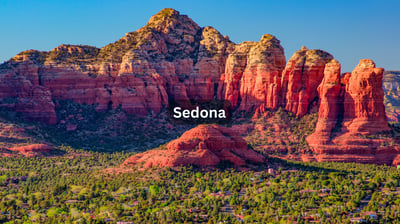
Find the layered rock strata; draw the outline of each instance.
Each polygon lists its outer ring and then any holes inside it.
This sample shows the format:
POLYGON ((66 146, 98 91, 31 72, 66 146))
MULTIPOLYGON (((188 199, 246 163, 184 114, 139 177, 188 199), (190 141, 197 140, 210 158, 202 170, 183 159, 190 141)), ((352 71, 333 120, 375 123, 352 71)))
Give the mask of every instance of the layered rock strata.
POLYGON ((135 32, 128 33, 119 40, 100 49, 88 46, 61 45, 48 52, 42 52, 31 50, 22 52, 0 67, 0 80, 4 88, 0 88, 0 99, 3 106, 23 112, 26 118, 52 124, 57 123, 52 100, 72 100, 78 103, 96 104, 98 112, 119 107, 128 113, 139 115, 145 115, 149 113, 158 113, 167 105, 169 100, 185 100, 192 99, 209 100, 217 98, 230 100, 236 106, 240 105, 241 110, 250 112, 262 104, 269 108, 279 107, 280 78, 285 62, 284 52, 278 40, 273 35, 264 35, 259 42, 247 42, 236 45, 212 27, 201 28, 188 17, 172 9, 164 9, 149 19, 148 24, 135 32), (9 98, 16 99, 18 103, 10 103, 9 98))
POLYGON ((282 97, 283 95, 282 104, 286 110, 291 112, 299 116, 304 116, 308 111, 311 103, 318 98, 317 88, 320 84, 324 76, 324 70, 327 62, 333 59, 333 56, 326 52, 321 50, 309 50, 305 47, 302 47, 302 49, 296 52, 289 60, 282 75, 282 97))
POLYGON ((382 82, 383 68, 375 68, 375 64, 372 60, 366 59, 362 59, 351 74, 347 73, 340 77, 340 66, 336 61, 334 64, 328 63, 324 73, 324 80, 318 87, 321 102, 318 114, 318 120, 315 132, 311 135, 307 137, 307 141, 317 156, 315 157, 317 161, 333 161, 356 162, 387 164, 392 164, 397 155, 400 153, 400 148, 391 137, 390 129, 387 120, 383 103, 383 97, 382 82))

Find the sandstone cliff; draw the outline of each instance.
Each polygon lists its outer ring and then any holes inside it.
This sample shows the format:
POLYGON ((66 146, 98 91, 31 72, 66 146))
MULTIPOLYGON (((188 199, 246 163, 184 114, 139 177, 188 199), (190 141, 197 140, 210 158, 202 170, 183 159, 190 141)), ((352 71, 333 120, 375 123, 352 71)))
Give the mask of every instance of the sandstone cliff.
POLYGON ((336 61, 332 64, 328 63, 324 73, 324 80, 318 88, 321 101, 316 129, 314 133, 307 137, 307 141, 313 150, 318 155, 314 158, 318 161, 364 162, 369 163, 392 164, 395 158, 400 152, 400 148, 391 137, 390 129, 387 120, 383 103, 382 77, 384 69, 375 67, 375 63, 371 60, 367 59, 362 59, 351 74, 346 74, 339 78, 340 66, 336 61))
POLYGON ((304 47, 293 55, 287 64, 280 41, 274 36, 266 34, 257 42, 246 42, 235 44, 212 27, 200 27, 188 17, 172 9, 164 9, 151 17, 147 25, 134 32, 128 33, 118 41, 100 48, 88 46, 61 45, 48 52, 42 52, 31 50, 22 52, 1 66, 0 79, 5 85, 0 91, 3 106, 23 112, 27 118, 53 124, 57 122, 52 99, 71 100, 75 102, 96 105, 99 112, 120 107, 128 113, 144 116, 150 112, 159 113, 167 105, 169 100, 179 100, 196 99, 209 100, 214 99, 229 100, 238 112, 253 113, 262 113, 269 109, 274 110, 281 106, 299 116, 303 116, 309 111, 311 103, 317 101, 318 96, 316 88, 322 80, 325 64, 333 58, 329 53, 319 50, 309 50, 304 47), (6 98, 18 99, 18 104, 8 104, 6 98), (43 111, 38 110, 37 105, 42 105, 43 111), (37 98, 42 93, 42 98, 37 98))
POLYGON ((313 101, 318 97, 317 88, 322 81, 325 64, 333 58, 333 56, 326 52, 321 50, 309 50, 305 47, 302 47, 302 49, 296 52, 289 60, 282 75, 282 105, 289 111, 299 116, 303 116, 308 112, 310 104, 313 101))
POLYGON ((273 35, 264 35, 259 42, 254 45, 249 51, 248 55, 246 69, 245 67, 241 81, 240 91, 241 101, 239 110, 248 111, 252 111, 261 105, 262 107, 275 109, 279 106, 280 84, 281 74, 285 64, 285 60, 283 48, 280 46, 280 42, 273 35))
POLYGON ((318 113, 318 120, 316 126, 315 131, 312 135, 308 137, 309 141, 313 143, 317 142, 320 144, 326 144, 330 143, 331 133, 335 126, 338 121, 339 114, 343 113, 343 100, 340 96, 341 87, 340 80, 340 66, 339 62, 335 60, 331 60, 330 62, 326 64, 323 74, 323 80, 319 85, 317 89, 320 99, 320 103, 318 113))
POLYGON ((249 112, 262 105, 268 108, 275 108, 279 107, 280 76, 285 64, 283 49, 276 38, 271 35, 264 35, 259 42, 244 43, 236 45, 212 27, 201 28, 188 17, 172 9, 163 9, 149 20, 148 24, 135 32, 128 33, 119 40, 100 49, 88 46, 61 45, 48 52, 42 52, 31 50, 22 52, 1 66, 0 79, 4 85, 0 90, 0 97, 4 106, 23 112, 27 118, 53 124, 57 121, 54 111, 52 99, 72 100, 78 103, 95 104, 99 112, 120 107, 127 112, 138 115, 145 115, 151 111, 158 113, 166 106, 169 100, 203 99, 208 100, 216 98, 231 100, 235 106, 240 103, 240 109, 249 112), (19 104, 7 104, 6 98, 18 99, 19 104), (36 105, 42 105, 43 111, 38 110, 36 105), (44 95, 39 99, 36 95, 44 95))

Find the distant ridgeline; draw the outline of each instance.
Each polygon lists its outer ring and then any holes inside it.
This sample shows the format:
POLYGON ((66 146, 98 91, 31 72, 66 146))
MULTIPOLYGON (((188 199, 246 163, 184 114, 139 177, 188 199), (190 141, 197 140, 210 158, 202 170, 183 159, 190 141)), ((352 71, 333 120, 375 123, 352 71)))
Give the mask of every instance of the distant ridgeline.
POLYGON ((398 122, 400 121, 400 71, 386 71, 384 72, 383 81, 383 89, 385 94, 384 96, 384 100, 386 111, 387 116, 389 121, 398 122))

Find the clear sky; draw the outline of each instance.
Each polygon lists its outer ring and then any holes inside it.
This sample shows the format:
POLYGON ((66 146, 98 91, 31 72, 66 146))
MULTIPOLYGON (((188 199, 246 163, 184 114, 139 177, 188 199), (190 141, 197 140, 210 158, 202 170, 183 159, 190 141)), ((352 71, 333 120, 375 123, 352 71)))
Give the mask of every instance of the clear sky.
POLYGON ((0 19, 1 23, 0 42, 0 63, 7 60, 19 52, 28 49, 35 49, 45 51, 50 50, 61 44, 82 44, 100 47, 118 40, 127 32, 135 31, 146 24, 149 18, 163 8, 173 8, 190 17, 201 26, 213 26, 224 35, 228 35, 232 41, 239 43, 246 40, 258 41, 263 34, 268 33, 275 35, 280 41, 285 50, 286 60, 297 50, 304 45, 310 49, 320 49, 330 52, 342 65, 342 72, 351 71, 358 63, 361 58, 369 58, 374 60, 378 67, 382 67, 388 70, 400 70, 400 1, 327 1, 323 0, 313 1, 272 1, 267 0, 259 1, 210 0, 194 1, 143 0, 139 1, 128 0, 124 1, 120 0, 108 1, 94 0, 44 1, 0 0, 0 19))

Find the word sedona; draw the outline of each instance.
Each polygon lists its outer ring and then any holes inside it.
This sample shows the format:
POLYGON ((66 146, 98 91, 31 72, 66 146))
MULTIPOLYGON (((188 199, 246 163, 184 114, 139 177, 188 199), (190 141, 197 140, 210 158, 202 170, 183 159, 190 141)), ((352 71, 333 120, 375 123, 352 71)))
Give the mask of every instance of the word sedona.
POLYGON ((231 121, 232 113, 232 109, 231 105, 229 101, 213 100, 205 101, 207 100, 192 100, 190 101, 170 101, 168 108, 168 117, 170 122, 176 124, 198 124, 213 123, 226 124, 231 121))
POLYGON ((215 118, 224 119, 226 118, 226 113, 224 109, 221 109, 217 111, 216 109, 205 110, 205 109, 200 110, 198 106, 196 106, 196 108, 192 110, 184 109, 183 112, 181 107, 176 107, 173 109, 174 113, 173 117, 178 119, 183 117, 184 118, 191 118, 195 119, 202 118, 217 119, 215 118))

